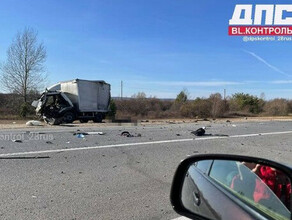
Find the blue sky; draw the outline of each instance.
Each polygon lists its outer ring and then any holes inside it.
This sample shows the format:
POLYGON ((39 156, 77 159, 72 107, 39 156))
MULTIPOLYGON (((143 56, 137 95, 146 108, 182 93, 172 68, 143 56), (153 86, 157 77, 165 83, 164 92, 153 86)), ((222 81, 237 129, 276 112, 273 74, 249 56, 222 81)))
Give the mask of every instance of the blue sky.
POLYGON ((200 97, 207 97, 212 93, 218 92, 222 93, 225 88, 228 95, 238 92, 244 92, 259 96, 263 91, 267 99, 279 97, 292 99, 292 42, 243 42, 242 37, 228 36, 228 22, 231 18, 236 4, 278 4, 291 3, 287 1, 230 0, 226 1, 210 0, 198 1, 190 0, 49 0, 1 0, 0 15, 0 60, 4 61, 6 57, 6 51, 16 33, 26 27, 31 27, 38 31, 40 40, 44 42, 48 55, 46 66, 49 77, 49 84, 64 80, 76 78, 87 79, 102 79, 112 84, 112 96, 120 96, 120 80, 124 81, 124 95, 129 96, 140 91, 144 92, 149 96, 155 96, 161 98, 174 98, 184 87, 188 90, 191 98, 200 97))

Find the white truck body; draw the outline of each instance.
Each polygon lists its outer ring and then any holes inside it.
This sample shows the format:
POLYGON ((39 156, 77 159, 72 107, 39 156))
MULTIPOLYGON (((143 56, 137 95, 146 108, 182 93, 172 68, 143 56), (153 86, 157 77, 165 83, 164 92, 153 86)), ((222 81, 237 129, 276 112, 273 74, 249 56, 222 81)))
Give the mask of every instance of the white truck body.
POLYGON ((57 87, 61 93, 62 91, 70 100, 74 106, 80 112, 108 112, 109 108, 109 103, 111 98, 110 93, 110 84, 103 81, 92 81, 86 80, 77 79, 69 81, 61 82, 48 90, 51 91, 57 87))

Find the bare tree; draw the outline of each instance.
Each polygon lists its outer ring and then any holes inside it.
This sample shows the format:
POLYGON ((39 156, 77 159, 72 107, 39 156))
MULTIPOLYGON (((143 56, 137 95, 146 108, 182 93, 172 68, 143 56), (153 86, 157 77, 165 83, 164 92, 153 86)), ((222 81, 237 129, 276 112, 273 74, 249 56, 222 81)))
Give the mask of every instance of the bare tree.
POLYGON ((211 114, 213 118, 220 117, 224 114, 225 110, 225 103, 223 99, 222 101, 222 97, 220 93, 214 93, 216 94, 211 94, 209 98, 209 100, 211 103, 211 114))
POLYGON ((46 50, 43 44, 37 42, 37 32, 34 30, 29 28, 25 28, 23 32, 18 32, 15 38, 10 46, 7 51, 7 61, 1 66, 1 70, 2 74, 1 81, 5 89, 11 92, 19 94, 23 97, 25 102, 27 102, 27 96, 30 90, 35 90, 39 88, 45 80, 46 76, 44 68, 44 64, 46 60, 46 50))

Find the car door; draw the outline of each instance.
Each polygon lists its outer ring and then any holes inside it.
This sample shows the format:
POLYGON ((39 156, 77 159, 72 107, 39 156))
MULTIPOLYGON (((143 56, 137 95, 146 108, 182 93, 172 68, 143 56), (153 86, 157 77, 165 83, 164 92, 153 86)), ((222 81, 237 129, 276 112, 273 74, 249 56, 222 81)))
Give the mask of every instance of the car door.
MULTIPOLYGON (((233 166, 227 171, 220 167, 221 172, 218 167, 213 167, 215 162, 211 161, 203 165, 198 162, 190 167, 186 175, 181 196, 183 205, 190 211, 194 213, 197 213, 203 217, 200 219, 212 219, 216 220, 223 219, 268 219, 264 217, 259 215, 254 216, 252 210, 248 206, 238 200, 235 203, 234 198, 229 197, 220 187, 217 187, 213 179, 209 175, 214 168, 213 175, 217 168, 217 176, 220 176, 220 171, 222 177, 227 172, 231 172, 235 171, 233 166)), ((223 181, 229 181, 227 179, 223 181)))

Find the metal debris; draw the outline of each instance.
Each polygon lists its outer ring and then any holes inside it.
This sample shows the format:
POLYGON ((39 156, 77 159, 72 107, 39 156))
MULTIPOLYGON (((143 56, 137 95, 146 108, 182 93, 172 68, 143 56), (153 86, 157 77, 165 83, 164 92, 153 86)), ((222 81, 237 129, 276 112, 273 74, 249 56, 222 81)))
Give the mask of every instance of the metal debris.
POLYGON ((32 120, 25 123, 27 124, 25 125, 30 126, 42 126, 42 123, 40 121, 32 120))
POLYGON ((87 135, 104 135, 106 133, 102 132, 87 132, 87 135))
POLYGON ((197 131, 192 131, 191 133, 197 136, 203 136, 205 133, 205 127, 203 127, 196 130, 197 131))
POLYGON ((132 135, 131 136, 130 132, 126 131, 123 131, 121 134, 121 136, 131 137, 132 135))
POLYGON ((141 137, 143 136, 139 133, 134 135, 132 134, 128 131, 123 131, 121 134, 121 136, 130 137, 141 137))
POLYGON ((11 140, 14 142, 18 143, 22 143, 22 140, 18 140, 20 139, 16 140, 11 140))
POLYGON ((79 138, 84 138, 85 137, 84 134, 80 133, 81 134, 77 134, 76 137, 79 138))
POLYGON ((88 135, 103 135, 106 133, 102 132, 77 132, 72 134, 75 136, 78 135, 85 135, 83 136, 88 135))

